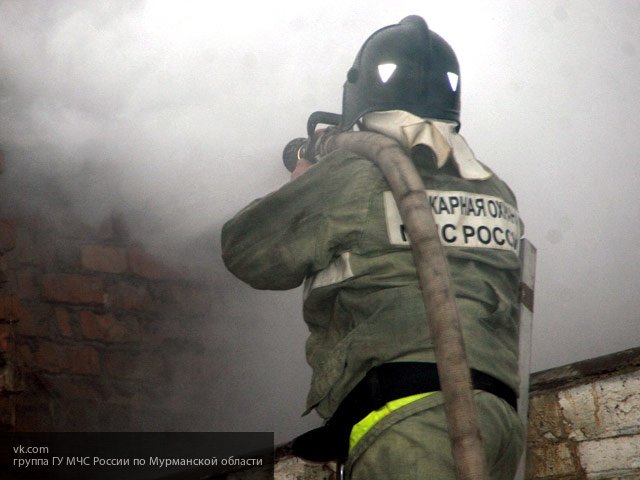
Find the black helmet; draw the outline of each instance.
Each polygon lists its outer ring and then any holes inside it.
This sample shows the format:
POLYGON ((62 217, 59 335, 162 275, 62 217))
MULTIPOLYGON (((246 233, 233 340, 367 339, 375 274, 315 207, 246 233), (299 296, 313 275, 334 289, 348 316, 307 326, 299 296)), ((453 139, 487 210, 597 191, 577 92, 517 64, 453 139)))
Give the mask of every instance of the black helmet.
POLYGON ((424 19, 418 16, 408 16, 398 24, 385 27, 372 34, 362 46, 348 75, 344 86, 342 120, 340 126, 341 130, 349 130, 366 113, 374 111, 405 110, 418 116, 453 121, 460 125, 460 76, 459 65, 454 51, 446 41, 429 29, 424 19))

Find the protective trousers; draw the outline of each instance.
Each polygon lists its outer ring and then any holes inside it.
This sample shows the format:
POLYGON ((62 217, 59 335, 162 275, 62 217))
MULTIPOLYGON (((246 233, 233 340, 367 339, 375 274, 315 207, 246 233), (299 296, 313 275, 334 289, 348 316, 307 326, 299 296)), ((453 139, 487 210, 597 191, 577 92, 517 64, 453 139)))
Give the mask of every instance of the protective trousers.
MULTIPOLYGON (((381 420, 363 436, 351 451, 345 469, 347 479, 356 480, 455 480, 455 473, 441 392, 435 392, 428 396, 396 410, 381 420)), ((503 400, 487 392, 475 391, 480 426, 491 480, 513 480, 523 446, 523 428, 516 411, 503 400)))

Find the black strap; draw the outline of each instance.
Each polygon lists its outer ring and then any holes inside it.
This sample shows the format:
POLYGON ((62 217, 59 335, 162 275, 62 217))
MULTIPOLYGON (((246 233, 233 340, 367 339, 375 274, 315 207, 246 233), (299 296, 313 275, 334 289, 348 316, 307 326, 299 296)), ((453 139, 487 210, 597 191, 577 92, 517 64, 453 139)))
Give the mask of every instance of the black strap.
MULTIPOLYGON (((441 390, 436 364, 421 362, 394 362, 380 365, 370 370, 343 400, 330 420, 324 426, 306 433, 295 439, 293 443, 294 454, 312 461, 325 461, 346 457, 348 453, 348 445, 351 428, 369 413, 380 408, 390 401, 415 394, 441 390)), ((493 394, 503 399, 517 410, 517 396, 513 390, 505 384, 489 375, 472 369, 471 374, 473 387, 493 394)))

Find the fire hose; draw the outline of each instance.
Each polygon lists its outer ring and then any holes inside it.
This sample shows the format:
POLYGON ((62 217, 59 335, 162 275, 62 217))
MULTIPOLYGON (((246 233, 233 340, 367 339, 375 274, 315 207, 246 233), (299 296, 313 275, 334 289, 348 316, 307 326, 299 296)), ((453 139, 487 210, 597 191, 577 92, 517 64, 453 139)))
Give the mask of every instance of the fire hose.
POLYGON ((409 237, 421 288, 430 333, 434 348, 457 479, 462 480, 486 480, 487 476, 483 446, 473 397, 471 375, 465 351, 461 327, 447 261, 421 177, 403 147, 394 140, 383 135, 371 132, 340 131, 334 127, 318 133, 310 132, 310 139, 304 143, 299 139, 293 140, 284 152, 285 165, 290 169, 291 160, 287 165, 287 154, 290 159, 292 154, 310 159, 328 154, 336 150, 346 150, 357 154, 375 163, 380 169, 390 186, 409 237))

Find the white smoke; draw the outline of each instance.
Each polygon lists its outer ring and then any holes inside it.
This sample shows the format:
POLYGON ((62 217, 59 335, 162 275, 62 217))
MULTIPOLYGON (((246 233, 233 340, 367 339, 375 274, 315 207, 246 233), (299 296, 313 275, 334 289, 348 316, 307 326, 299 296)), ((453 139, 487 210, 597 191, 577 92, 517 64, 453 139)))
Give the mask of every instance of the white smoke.
MULTIPOLYGON (((206 232, 215 238, 223 221, 252 199, 273 190, 288 179, 279 157, 287 140, 304 134, 307 116, 314 110, 341 111, 341 85, 360 45, 374 30, 416 13, 453 45, 460 59, 463 102, 462 131, 479 158, 511 184, 519 200, 528 235, 539 250, 533 354, 533 369, 542 369, 639 345, 640 335, 637 325, 640 304, 633 286, 640 284, 638 248, 640 233, 634 222, 640 216, 637 154, 640 144, 635 123, 640 95, 640 29, 640 3, 631 0, 443 2, 401 1, 372 6, 370 1, 287 2, 281 1, 258 3, 194 1, 0 0, 0 146, 7 154, 8 170, 0 179, 4 199, 45 209, 50 189, 64 191, 72 207, 89 221, 98 221, 113 209, 141 212, 155 227, 149 241, 186 239, 206 232)), ((299 338, 284 337, 289 330, 275 318, 300 322, 297 299, 287 295, 286 310, 260 317, 267 344, 301 356, 304 326, 298 330, 299 338)), ((252 293, 216 265, 219 281, 242 294, 225 306, 230 317, 249 316, 256 310, 243 305, 265 305, 265 294, 252 293)), ((296 389, 305 384, 304 369, 294 369, 296 389)), ((290 406, 275 414, 279 422, 297 409, 290 406)))

